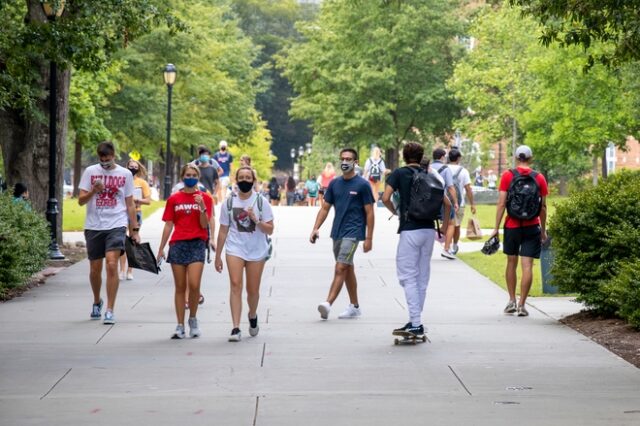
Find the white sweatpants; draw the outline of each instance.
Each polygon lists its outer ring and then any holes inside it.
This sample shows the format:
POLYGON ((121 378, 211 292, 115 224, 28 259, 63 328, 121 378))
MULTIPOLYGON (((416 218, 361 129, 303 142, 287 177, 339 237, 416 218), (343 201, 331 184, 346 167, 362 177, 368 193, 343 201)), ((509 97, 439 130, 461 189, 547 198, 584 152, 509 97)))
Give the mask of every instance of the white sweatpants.
POLYGON ((435 237, 435 229, 417 229, 419 230, 403 231, 400 234, 396 256, 396 262, 397 274, 400 285, 404 288, 405 295, 409 312, 409 318, 414 327, 422 324, 422 318, 421 318, 426 296, 426 292, 430 277, 430 265, 433 249, 435 237))

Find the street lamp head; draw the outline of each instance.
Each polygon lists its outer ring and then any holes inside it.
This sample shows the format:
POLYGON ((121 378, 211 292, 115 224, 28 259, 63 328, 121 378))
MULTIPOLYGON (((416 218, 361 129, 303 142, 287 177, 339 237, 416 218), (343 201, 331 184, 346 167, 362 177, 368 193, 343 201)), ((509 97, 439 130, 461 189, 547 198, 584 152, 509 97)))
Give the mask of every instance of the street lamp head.
POLYGON ((295 148, 291 148, 290 153, 290 155, 292 159, 295 158, 296 153, 295 148))
POLYGON ((303 146, 299 146, 298 153, 298 154, 301 158, 304 154, 304 150, 303 146))
POLYGON ((41 4, 44 12, 48 19, 53 19, 61 16, 64 10, 65 4, 65 0, 53 0, 49 1, 43 1, 41 4))
POLYGON ((165 66, 164 71, 164 80, 166 85, 169 86, 173 86, 176 80, 176 76, 177 72, 176 67, 172 64, 170 63, 165 66))
POLYGON ((307 154, 311 154, 312 150, 312 144, 310 143, 306 143, 306 146, 307 154))

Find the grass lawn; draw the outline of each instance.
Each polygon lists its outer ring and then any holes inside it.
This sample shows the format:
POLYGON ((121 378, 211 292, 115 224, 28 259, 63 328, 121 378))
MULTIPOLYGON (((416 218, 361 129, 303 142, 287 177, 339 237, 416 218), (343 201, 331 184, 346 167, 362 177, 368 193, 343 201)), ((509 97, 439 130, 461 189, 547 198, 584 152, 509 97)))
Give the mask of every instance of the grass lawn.
MULTIPOLYGON (((476 215, 480 223, 481 228, 486 229, 491 229, 495 226, 496 206, 494 205, 476 205, 477 213, 476 215)), ((568 197, 552 196, 547 198, 547 214, 548 218, 552 216, 555 211, 555 206, 566 199, 568 197)), ((471 212, 470 207, 466 206, 465 209, 465 222, 463 225, 466 230, 466 222, 471 216, 471 212)), ((504 225, 504 218, 503 223, 504 225)))
MULTIPOLYGON (((63 202, 63 231, 83 231, 86 212, 86 206, 79 206, 77 199, 65 198, 63 202)), ((147 206, 142 206, 142 210, 143 218, 151 214, 165 205, 165 201, 161 200, 157 201, 151 201, 151 204, 147 206)))
MULTIPOLYGON (((507 256, 500 251, 490 256, 485 255, 478 251, 469 253, 458 253, 457 257, 462 260, 481 274, 485 276, 498 285, 506 290, 506 284, 504 274, 507 260, 507 256)), ((535 259, 532 287, 529 294, 531 296, 541 296, 546 295, 542 293, 542 283, 540 265, 540 261, 535 259)), ((518 279, 517 292, 519 292, 520 284, 521 270, 519 265, 518 270, 518 279)))

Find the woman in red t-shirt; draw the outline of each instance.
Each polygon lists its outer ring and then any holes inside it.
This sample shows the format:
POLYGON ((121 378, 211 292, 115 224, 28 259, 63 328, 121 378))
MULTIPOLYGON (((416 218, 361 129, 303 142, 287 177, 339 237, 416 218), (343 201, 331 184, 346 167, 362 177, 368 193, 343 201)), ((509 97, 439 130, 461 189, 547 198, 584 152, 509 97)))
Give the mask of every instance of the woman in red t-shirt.
POLYGON ((189 319, 190 337, 195 338, 201 335, 196 317, 200 292, 201 277, 203 272, 207 242, 209 238, 207 229, 213 214, 213 201, 210 195, 197 189, 197 185, 200 175, 198 167, 188 164, 181 169, 180 175, 185 187, 170 196, 167 201, 162 219, 165 223, 158 253, 158 262, 164 257, 164 248, 171 235, 169 254, 167 260, 171 265, 174 278, 175 290, 174 300, 178 325, 171 339, 181 339, 185 337, 184 319, 185 315, 185 293, 188 282, 189 290, 189 299, 188 303, 190 315, 189 319))
POLYGON ((332 163, 328 162, 320 175, 319 179, 320 187, 318 197, 319 205, 323 205, 324 194, 330 183, 334 179, 336 175, 334 167, 332 163))

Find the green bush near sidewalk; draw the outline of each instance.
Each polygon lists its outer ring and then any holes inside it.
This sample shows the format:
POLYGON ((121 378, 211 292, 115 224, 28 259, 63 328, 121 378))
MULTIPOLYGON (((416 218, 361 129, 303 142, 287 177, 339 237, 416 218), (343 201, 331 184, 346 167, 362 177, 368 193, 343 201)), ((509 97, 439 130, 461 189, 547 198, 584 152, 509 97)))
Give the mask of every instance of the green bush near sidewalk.
POLYGON ((12 197, 9 193, 0 195, 0 299, 4 299, 9 289, 22 286, 29 277, 43 268, 48 257, 48 248, 50 240, 49 226, 43 215, 31 210, 28 204, 20 203, 14 203, 12 197))

